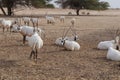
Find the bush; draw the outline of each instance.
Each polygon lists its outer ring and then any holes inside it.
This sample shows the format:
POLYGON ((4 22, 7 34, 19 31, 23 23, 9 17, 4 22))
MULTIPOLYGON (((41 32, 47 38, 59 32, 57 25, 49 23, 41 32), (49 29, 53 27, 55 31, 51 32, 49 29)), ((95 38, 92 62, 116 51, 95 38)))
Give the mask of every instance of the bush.
POLYGON ((52 4, 47 4, 46 7, 49 8, 54 8, 54 5, 52 4))

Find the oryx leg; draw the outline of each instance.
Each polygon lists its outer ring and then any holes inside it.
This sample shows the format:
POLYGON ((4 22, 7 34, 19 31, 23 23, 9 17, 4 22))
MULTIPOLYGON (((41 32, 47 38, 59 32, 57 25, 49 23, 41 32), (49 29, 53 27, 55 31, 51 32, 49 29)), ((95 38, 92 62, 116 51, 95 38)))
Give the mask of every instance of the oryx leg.
POLYGON ((32 50, 30 55, 29 58, 31 59, 34 53, 35 53, 34 50, 32 50))
POLYGON ((23 44, 25 44, 26 40, 26 35, 24 35, 23 38, 23 44))
POLYGON ((3 26, 3 33, 5 29, 3 26))

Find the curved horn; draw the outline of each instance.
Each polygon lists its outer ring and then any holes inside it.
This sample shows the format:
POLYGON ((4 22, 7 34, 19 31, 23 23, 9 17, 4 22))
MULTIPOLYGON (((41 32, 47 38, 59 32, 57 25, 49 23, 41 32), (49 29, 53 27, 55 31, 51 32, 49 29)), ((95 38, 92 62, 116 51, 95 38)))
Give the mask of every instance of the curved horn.
POLYGON ((37 29, 40 31, 40 37, 43 37, 44 40, 46 38, 45 29, 45 28, 40 29, 42 28, 37 29))
POLYGON ((71 30, 73 33, 73 35, 77 35, 76 30, 71 28, 71 30))
POLYGON ((68 30, 66 32, 64 36, 64 39, 71 28, 71 25, 68 30))
POLYGON ((65 29, 65 27, 62 35, 62 38, 64 38, 65 29))

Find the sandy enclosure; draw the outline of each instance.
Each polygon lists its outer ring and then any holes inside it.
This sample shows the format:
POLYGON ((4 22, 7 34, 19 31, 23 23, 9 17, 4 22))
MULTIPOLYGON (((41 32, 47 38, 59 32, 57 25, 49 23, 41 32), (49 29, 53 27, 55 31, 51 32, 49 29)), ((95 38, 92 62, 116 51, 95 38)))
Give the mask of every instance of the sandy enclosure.
MULTIPOLYGON (((51 14, 55 15, 53 14, 64 15, 68 15, 69 11, 70 13, 71 11, 72 15, 76 15, 76 14, 75 10, 71 9, 48 9, 40 8, 42 9, 30 8, 20 8, 13 10, 15 11, 14 14, 17 15, 28 15, 26 16, 33 15, 44 15, 49 14, 47 15, 51 14)), ((105 10, 101 11, 87 10, 80 10, 80 15, 86 15, 89 11, 90 15, 112 15, 116 16, 120 15, 120 10, 119 9, 117 10, 105 10), (81 14, 84 12, 86 14, 81 14)), ((0 14, 4 14, 1 12, 0 10, 0 14)), ((6 12, 6 9, 5 10, 6 12)))
MULTIPOLYGON (((99 41, 106 40, 110 40, 112 39, 110 34, 106 31, 109 28, 113 28, 113 27, 117 28, 120 27, 120 16, 76 16, 76 22, 75 27, 76 31, 79 36, 79 40, 78 42, 81 46, 81 47, 80 51, 67 51, 63 48, 61 47, 57 47, 54 43, 56 39, 57 38, 63 35, 63 31, 68 29, 70 25, 70 19, 74 18, 72 17, 74 16, 67 16, 65 22, 66 23, 60 23, 58 16, 58 17, 54 18, 56 19, 56 25, 46 24, 46 21, 44 17, 40 17, 39 27, 45 30, 46 36, 43 40, 44 40, 44 44, 43 48, 39 51, 38 58, 38 63, 34 66, 32 61, 28 59, 30 53, 30 49, 27 43, 24 47, 22 44, 22 36, 18 33, 11 33, 6 31, 5 33, 2 32, 2 28, 0 28, 0 80, 120 80, 120 62, 111 61, 106 59, 107 50, 99 50, 96 48, 99 41)), ((55 13, 58 13, 62 11, 54 10, 55 13)), ((108 14, 109 11, 103 12, 104 13, 108 14)), ((70 31, 68 37, 72 35, 70 31)), ((117 12, 115 14, 119 13, 119 11, 115 11, 117 12)), ((110 11, 111 14, 114 11, 110 11)), ((12 18, 6 18, 9 19, 14 19, 12 18)), ((25 13, 27 12, 23 12, 21 13, 25 13)), ((38 13, 41 14, 43 14, 42 13, 38 13)))

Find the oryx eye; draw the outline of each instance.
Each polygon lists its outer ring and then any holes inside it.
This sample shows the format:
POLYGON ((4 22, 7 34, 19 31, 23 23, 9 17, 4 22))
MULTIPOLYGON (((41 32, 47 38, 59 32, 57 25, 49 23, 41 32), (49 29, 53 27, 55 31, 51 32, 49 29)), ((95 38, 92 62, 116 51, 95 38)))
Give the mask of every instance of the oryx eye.
POLYGON ((64 42, 62 41, 61 41, 62 43, 64 42))
POLYGON ((39 33, 39 30, 38 31, 39 33))
POLYGON ((17 29, 20 30, 19 26, 17 29))
POLYGON ((20 27, 17 27, 18 30, 20 30, 20 27))

